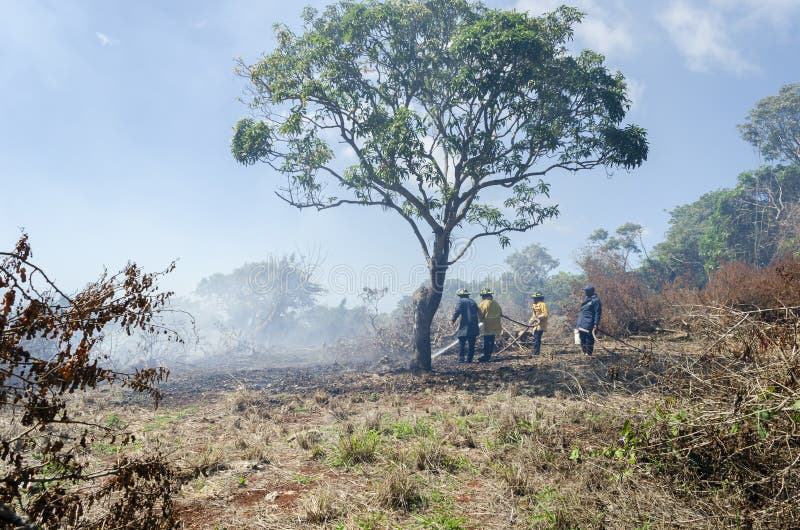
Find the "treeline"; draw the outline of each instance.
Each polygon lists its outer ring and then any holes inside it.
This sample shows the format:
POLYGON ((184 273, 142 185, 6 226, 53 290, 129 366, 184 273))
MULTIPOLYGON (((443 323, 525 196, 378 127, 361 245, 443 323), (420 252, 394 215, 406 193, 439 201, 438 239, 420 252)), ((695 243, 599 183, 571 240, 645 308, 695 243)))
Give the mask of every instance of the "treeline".
POLYGON ((670 226, 665 240, 657 245, 642 267, 643 278, 654 288, 659 289, 665 285, 678 282, 690 287, 701 288, 705 286, 714 272, 727 262, 741 262, 761 269, 778 259, 796 254, 800 235, 800 165, 767 166, 740 174, 735 187, 708 192, 695 202, 675 208, 671 213, 670 226))
POLYGON ((560 263, 537 243, 515 252, 506 261, 508 271, 498 276, 474 282, 452 280, 447 283, 445 297, 461 287, 477 290, 488 286, 496 291, 508 312, 525 312, 529 306, 529 293, 536 290, 544 292, 555 312, 570 315, 583 284, 592 283, 603 296, 605 307, 604 326, 609 332, 621 334, 652 331, 675 318, 678 306, 685 303, 714 303, 752 308, 788 304, 787 282, 796 282, 800 249, 800 87, 799 83, 782 87, 778 94, 759 101, 739 128, 744 139, 757 149, 769 164, 739 174, 733 187, 708 192, 694 202, 676 207, 670 214, 669 228, 663 241, 648 250, 642 242, 643 226, 627 222, 610 233, 606 228, 597 228, 577 252, 578 274, 556 271, 560 263))
POLYGON ((664 240, 648 252, 641 243, 641 226, 630 223, 622 226, 612 238, 605 230, 598 230, 592 236, 579 261, 587 280, 597 285, 599 292, 606 292, 606 326, 619 333, 653 329, 663 320, 674 319, 677 307, 689 304, 714 304, 754 309, 800 303, 791 286, 799 279, 800 205, 800 83, 782 87, 778 94, 759 101, 739 128, 743 138, 754 146, 769 164, 740 174, 734 187, 708 192, 692 203, 677 207, 671 213, 670 226, 664 240), (629 258, 634 254, 641 256, 636 267, 631 267, 629 258))

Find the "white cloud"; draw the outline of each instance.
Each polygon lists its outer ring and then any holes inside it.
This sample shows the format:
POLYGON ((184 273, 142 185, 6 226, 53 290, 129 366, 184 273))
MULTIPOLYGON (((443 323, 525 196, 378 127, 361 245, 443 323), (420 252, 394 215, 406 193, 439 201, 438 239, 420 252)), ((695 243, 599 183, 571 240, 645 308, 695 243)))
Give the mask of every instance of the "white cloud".
POLYGON ((191 23, 191 27, 194 29, 199 30, 203 29, 208 26, 207 25, 208 23, 207 19, 203 19, 191 23))
POLYGON ((115 45, 119 43, 119 41, 110 37, 104 33, 100 32, 95 32, 96 37, 101 46, 106 47, 115 45))
POLYGON ((576 31, 577 35, 586 42, 589 47, 606 55, 627 54, 631 52, 634 48, 634 41, 630 27, 624 23, 618 23, 615 25, 607 21, 596 18, 587 18, 576 31))
POLYGON ((705 72, 717 67, 739 74, 743 74, 756 71, 757 67, 746 58, 734 45, 727 31, 728 23, 719 11, 710 7, 702 8, 695 7, 684 0, 673 0, 659 16, 659 21, 669 34, 674 44, 685 57, 689 68, 694 71, 705 72))
MULTIPOLYGON (((608 3, 602 6, 595 0, 574 0, 565 2, 574 6, 586 14, 582 23, 575 28, 575 35, 582 45, 606 55, 627 54, 631 53, 635 47, 634 33, 631 12, 620 2, 608 3)), ((515 9, 527 11, 533 15, 538 15, 555 10, 559 6, 565 3, 564 0, 516 0, 515 9)))
POLYGON ((630 112, 640 108, 646 89, 646 84, 642 81, 628 77, 626 79, 628 97, 631 102, 630 112))
POLYGON ((738 22, 743 25, 756 26, 766 23, 778 28, 787 28, 796 17, 800 16, 800 1, 796 0, 710 0, 711 5, 719 9, 738 13, 741 17, 738 22))

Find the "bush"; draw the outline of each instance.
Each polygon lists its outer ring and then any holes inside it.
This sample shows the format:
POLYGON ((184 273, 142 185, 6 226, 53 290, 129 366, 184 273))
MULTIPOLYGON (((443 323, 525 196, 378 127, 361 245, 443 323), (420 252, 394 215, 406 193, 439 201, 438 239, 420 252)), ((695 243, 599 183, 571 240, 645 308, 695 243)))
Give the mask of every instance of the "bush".
MULTIPOLYGON (((644 283, 636 271, 627 271, 622 265, 603 257, 589 254, 582 258, 580 264, 586 275, 588 284, 593 284, 603 304, 603 313, 600 325, 601 329, 614 335, 627 335, 633 333, 649 332, 658 327, 662 316, 662 305, 657 294, 644 283)), ((575 292, 576 301, 582 298, 582 292, 575 292)))
POLYGON ((672 366, 662 382, 670 396, 650 412, 649 416, 634 429, 625 429, 625 446, 632 456, 648 466, 647 473, 656 472, 671 480, 697 504, 713 505, 717 520, 709 523, 718 527, 767 528, 797 528, 800 523, 800 513, 796 508, 800 495, 800 402, 800 311, 782 308, 779 318, 763 319, 764 311, 746 312, 730 308, 708 307, 704 315, 695 315, 708 340, 707 354, 672 366), (726 492, 721 497, 714 492, 726 492))
POLYGON ((164 273, 147 274, 132 263, 113 276, 105 275, 72 296, 58 289, 41 269, 30 261, 31 251, 27 237, 23 235, 12 252, 0 252, 0 401, 0 410, 8 415, 1 434, 0 453, 4 477, 0 485, 0 523, 23 519, 9 508, 14 505, 42 527, 82 527, 171 528, 175 526, 170 497, 176 487, 174 470, 159 453, 133 459, 124 454, 123 446, 134 443, 133 435, 118 432, 116 426, 86 423, 69 416, 67 395, 114 383, 151 396, 157 405, 161 395, 156 385, 169 374, 165 368, 149 368, 126 374, 102 366, 96 351, 105 331, 112 327, 127 333, 165 334, 168 338, 179 339, 162 325, 158 316, 171 294, 158 291, 157 282, 164 273), (119 455, 114 465, 101 469, 89 469, 86 446, 120 447, 119 455))

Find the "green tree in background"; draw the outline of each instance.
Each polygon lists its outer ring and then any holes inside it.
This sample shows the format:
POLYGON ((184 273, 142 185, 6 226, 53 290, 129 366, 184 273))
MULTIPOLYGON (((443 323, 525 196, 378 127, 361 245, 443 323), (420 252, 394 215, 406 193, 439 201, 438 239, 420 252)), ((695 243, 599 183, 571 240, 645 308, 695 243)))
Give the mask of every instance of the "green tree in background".
POLYGON ((509 273, 505 275, 504 282, 507 286, 509 298, 518 306, 526 308, 530 305, 530 294, 535 290, 543 290, 552 271, 558 267, 559 261, 551 256, 545 248, 538 244, 534 243, 512 253, 505 260, 510 269, 509 273))
POLYGON ((250 80, 252 116, 237 122, 231 147, 235 159, 244 164, 264 163, 287 177, 279 196, 295 207, 321 210, 346 205, 375 206, 402 216, 416 236, 430 272, 429 285, 415 293, 415 369, 431 370, 430 324, 439 306, 448 268, 479 238, 494 236, 505 247, 512 232, 524 232, 557 215, 557 206, 541 204, 550 187, 543 179, 554 170, 581 171, 599 166, 636 168, 646 159, 648 148, 645 130, 633 125, 621 126, 629 105, 623 74, 608 72, 602 56, 589 50, 571 57, 565 48, 583 14, 566 6, 539 18, 515 11, 488 9, 479 3, 462 0, 367 2, 342 1, 319 12, 306 8, 302 33, 278 25, 276 49, 254 65, 241 65, 241 73, 250 80), (466 244, 456 251, 451 246, 455 234, 465 237, 466 244))
POLYGON ((709 192, 692 203, 675 208, 671 213, 670 226, 664 241, 655 246, 649 259, 643 264, 642 273, 649 286, 657 288, 667 282, 679 280, 691 287, 703 287, 708 280, 708 274, 725 261, 738 261, 762 268, 772 261, 788 253, 796 254, 800 235, 800 82, 781 87, 778 94, 761 99, 749 113, 746 121, 738 127, 743 139, 752 144, 768 161, 785 162, 790 165, 767 166, 739 174, 735 188, 709 192))
POLYGON ((748 115, 747 121, 738 127, 744 139, 756 147, 766 160, 800 165, 800 82, 782 86, 777 95, 766 97, 757 102, 755 106, 748 115))
POLYGON ((639 224, 628 222, 617 228, 613 237, 608 231, 602 228, 597 229, 588 237, 589 245, 593 251, 604 256, 604 259, 612 261, 623 271, 629 270, 631 265, 630 261, 632 256, 641 254, 644 248, 642 241, 643 227, 639 224))
POLYGON ((671 212, 670 227, 663 242, 654 247, 650 260, 644 264, 647 275, 660 281, 672 281, 681 277, 689 286, 700 287, 706 283, 709 271, 716 269, 722 261, 739 261, 762 268, 781 254, 791 250, 800 230, 797 213, 800 202, 800 166, 766 166, 739 175, 736 187, 707 193, 693 203, 677 207, 671 212))

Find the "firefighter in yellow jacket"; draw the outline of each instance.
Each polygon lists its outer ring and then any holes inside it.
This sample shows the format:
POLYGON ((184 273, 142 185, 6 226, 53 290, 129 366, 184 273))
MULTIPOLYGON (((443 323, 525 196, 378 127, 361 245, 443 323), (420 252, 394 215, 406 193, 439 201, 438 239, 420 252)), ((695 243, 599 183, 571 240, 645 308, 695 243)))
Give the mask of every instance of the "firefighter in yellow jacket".
POLYGON ((485 362, 489 361, 494 350, 496 336, 502 334, 502 308, 497 302, 493 300, 493 292, 489 289, 483 289, 480 294, 482 300, 478 308, 478 313, 479 321, 483 324, 482 328, 483 342, 483 356, 479 358, 479 362, 485 362))
POLYGON ((533 298, 532 315, 529 322, 533 330, 533 355, 540 355, 542 335, 546 331, 549 314, 547 307, 545 303, 543 294, 539 292, 535 292, 530 296, 533 298))

